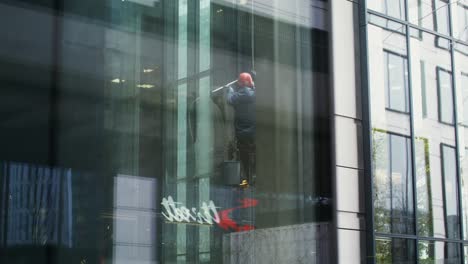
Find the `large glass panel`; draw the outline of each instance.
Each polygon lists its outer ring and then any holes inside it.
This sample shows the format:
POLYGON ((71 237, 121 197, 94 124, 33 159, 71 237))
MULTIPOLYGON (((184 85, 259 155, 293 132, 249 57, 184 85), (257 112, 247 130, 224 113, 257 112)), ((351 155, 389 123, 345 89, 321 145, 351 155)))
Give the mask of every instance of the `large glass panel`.
POLYGON ((460 167, 461 175, 460 180, 463 209, 462 207, 463 227, 464 227, 463 234, 464 239, 468 239, 468 230, 467 226, 468 222, 468 125, 468 111, 468 99, 467 82, 468 80, 465 74, 468 72, 468 46, 458 43, 454 45, 455 51, 455 68, 454 72, 457 91, 457 106, 458 124, 459 147, 460 167))
POLYGON ((434 264, 441 263, 452 264, 456 264, 461 263, 461 249, 460 244, 456 243, 450 243, 438 241, 428 241, 420 240, 418 244, 418 263, 427 264, 434 264))
POLYGON ((416 155, 417 191, 418 225, 418 233, 424 236, 451 237, 449 226, 451 226, 445 214, 448 205, 445 198, 449 197, 451 199, 456 197, 456 190, 450 193, 446 192, 447 197, 444 196, 444 180, 443 176, 446 172, 452 176, 452 171, 444 171, 443 162, 442 145, 455 146, 455 130, 453 124, 453 96, 450 75, 446 72, 451 71, 451 59, 450 52, 444 48, 438 47, 435 42, 435 36, 421 31, 422 38, 411 38, 411 52, 410 57, 412 69, 412 90, 416 155), (421 68, 421 60, 425 65, 421 68), (442 96, 441 88, 445 91, 442 96), (441 69, 445 70, 441 75, 441 69))
POLYGON ((416 257, 415 240, 394 238, 376 238, 376 263, 382 264, 397 263, 415 263, 416 257))
MULTIPOLYGON (((372 16, 371 23, 368 28, 369 68, 373 70, 369 77, 371 98, 372 124, 373 128, 410 136, 409 111, 407 57, 407 53, 405 37, 405 32, 397 32, 386 27, 386 20, 382 18, 378 20, 376 16, 372 16)), ((404 28, 401 24, 398 27, 404 28)))
MULTIPOLYGON (((116 264, 139 263, 331 263, 332 183, 330 113, 328 1, 311 1, 113 0, 94 1, 32 0, 11 1, 0 0, 0 147, 0 263, 111 263, 116 264)), ((404 110, 401 92, 395 92, 392 107, 404 110)), ((396 87, 401 80, 402 71, 391 73, 389 83, 396 87)), ((394 168, 396 174, 406 166, 400 158, 394 168)), ((401 153, 401 141, 392 148, 401 153)))
POLYGON ((411 160, 412 160, 410 135, 409 110, 407 58, 404 31, 401 33, 386 27, 388 24, 385 19, 374 16, 368 28, 369 46, 369 68, 373 70, 370 75, 371 111, 373 134, 372 150, 374 185, 374 195, 373 199, 375 212, 374 217, 376 232, 389 233, 411 234, 415 232, 414 228, 413 181, 411 160))

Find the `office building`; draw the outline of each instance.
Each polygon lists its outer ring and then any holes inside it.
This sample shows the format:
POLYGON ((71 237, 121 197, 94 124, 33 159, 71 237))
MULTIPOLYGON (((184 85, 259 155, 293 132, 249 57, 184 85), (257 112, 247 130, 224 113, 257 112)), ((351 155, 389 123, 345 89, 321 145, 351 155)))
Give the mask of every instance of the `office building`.
POLYGON ((322 0, 106 0, 102 1, 24 0, 0 0, 0 225, 0 263, 133 263, 137 264, 174 263, 465 263, 468 259, 468 188, 467 184, 468 124, 468 39, 468 1, 424 0, 380 0, 376 1, 322 0), (247 81, 238 81, 239 73, 248 73, 247 81))

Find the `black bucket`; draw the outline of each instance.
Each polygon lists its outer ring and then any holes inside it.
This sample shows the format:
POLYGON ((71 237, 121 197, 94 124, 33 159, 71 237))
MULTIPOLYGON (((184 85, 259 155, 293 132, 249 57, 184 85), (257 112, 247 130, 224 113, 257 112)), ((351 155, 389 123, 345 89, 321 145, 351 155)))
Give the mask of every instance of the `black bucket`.
POLYGON ((238 161, 224 161, 223 164, 223 178, 226 184, 229 185, 238 185, 240 182, 240 162, 238 161))

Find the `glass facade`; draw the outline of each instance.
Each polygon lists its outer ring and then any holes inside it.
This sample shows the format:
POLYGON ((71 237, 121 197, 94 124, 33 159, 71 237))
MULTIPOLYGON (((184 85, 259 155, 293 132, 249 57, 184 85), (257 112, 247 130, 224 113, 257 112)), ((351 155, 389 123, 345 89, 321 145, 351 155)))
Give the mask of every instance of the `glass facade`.
POLYGON ((465 1, 426 0, 382 1, 367 1, 366 16, 369 22, 366 28, 368 60, 367 85, 369 90, 371 147, 369 154, 371 161, 373 228, 374 243, 370 250, 375 253, 374 263, 466 263, 468 238, 467 227, 468 222, 467 175, 467 159, 468 149, 466 145, 467 127, 467 74, 468 69, 466 6, 465 1))
MULTIPOLYGON (((328 1, 133 0, 75 1, 49 0, 0 0, 0 196, 0 263, 146 263, 332 263, 332 154, 330 106, 328 1), (247 87, 235 81, 241 72, 247 72, 256 84, 247 87), (230 100, 232 93, 240 94, 248 90, 249 99, 230 100), (250 125, 246 135, 238 131, 243 121, 250 125), (250 186, 238 186, 245 178, 250 186)), ((375 130, 383 144, 378 154, 385 157, 380 167, 382 182, 394 189, 381 202, 383 233, 414 234, 415 205, 413 192, 403 185, 414 180, 411 168, 411 133, 395 134, 375 130)), ((389 49, 385 53, 384 105, 409 126, 410 110, 407 51, 389 49)), ((445 185, 446 201, 457 201, 447 189, 456 187, 457 179, 454 143, 444 138, 447 148, 433 151, 444 152, 444 176, 451 181, 445 185)), ((415 245, 397 238, 395 243, 382 240, 382 248, 397 244, 402 259, 415 255, 415 245)), ((450 95, 443 90, 442 117, 453 131, 454 118, 450 111, 450 95)), ((438 221, 448 218, 450 236, 460 231, 451 218, 461 214, 455 203, 438 221)), ((403 1, 394 7, 389 0, 386 14, 401 17, 404 13, 403 1)), ((440 89, 450 89, 451 69, 446 67, 440 79, 440 89)))
POLYGON ((358 1, 290 0, 107 0, 101 1, 23 0, 0 0, 0 121, 0 263, 194 263, 468 263, 468 0, 379 0, 358 1))

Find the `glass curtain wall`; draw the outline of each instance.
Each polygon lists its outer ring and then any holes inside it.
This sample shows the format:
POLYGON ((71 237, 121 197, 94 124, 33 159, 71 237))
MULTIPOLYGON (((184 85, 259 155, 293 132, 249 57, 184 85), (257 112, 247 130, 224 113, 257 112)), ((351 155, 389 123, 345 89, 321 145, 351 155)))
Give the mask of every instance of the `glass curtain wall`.
POLYGON ((368 3, 367 15, 370 23, 367 27, 368 47, 369 86, 372 145, 371 156, 372 164, 375 252, 375 263, 465 263, 467 258, 465 246, 468 240, 466 229, 467 219, 466 162, 467 150, 465 136, 465 104, 467 78, 465 65, 468 61, 465 34, 465 1, 444 1, 407 0, 403 3, 396 1, 372 1, 368 3))
MULTIPOLYGON (((373 181, 374 228, 376 233, 389 234, 397 234, 410 236, 415 234, 414 174, 411 163, 412 157, 411 133, 408 67, 408 50, 405 39, 406 29, 401 24, 371 15, 368 30, 369 69, 373 69, 373 74, 369 75, 371 106, 372 141, 373 181)), ((381 237, 376 240, 376 262, 381 263, 405 263, 415 258, 415 239, 393 239, 381 237)))
MULTIPOLYGON (((69 1, 55 0, 0 1, 0 81, 0 263, 301 263, 305 262, 333 263, 330 224, 332 220, 330 101, 327 1, 308 1, 142 0, 69 1), (242 71, 248 73, 253 82, 243 84, 235 82, 242 71)), ((388 106, 406 112, 409 103, 401 103, 402 93, 395 92, 388 106)), ((406 146, 406 141, 394 138, 390 151, 401 152, 406 146)), ((388 63, 403 64, 402 58, 388 54, 388 63)), ((388 80, 402 73, 391 72, 388 80)), ((405 170, 400 163, 394 170, 405 170)))

